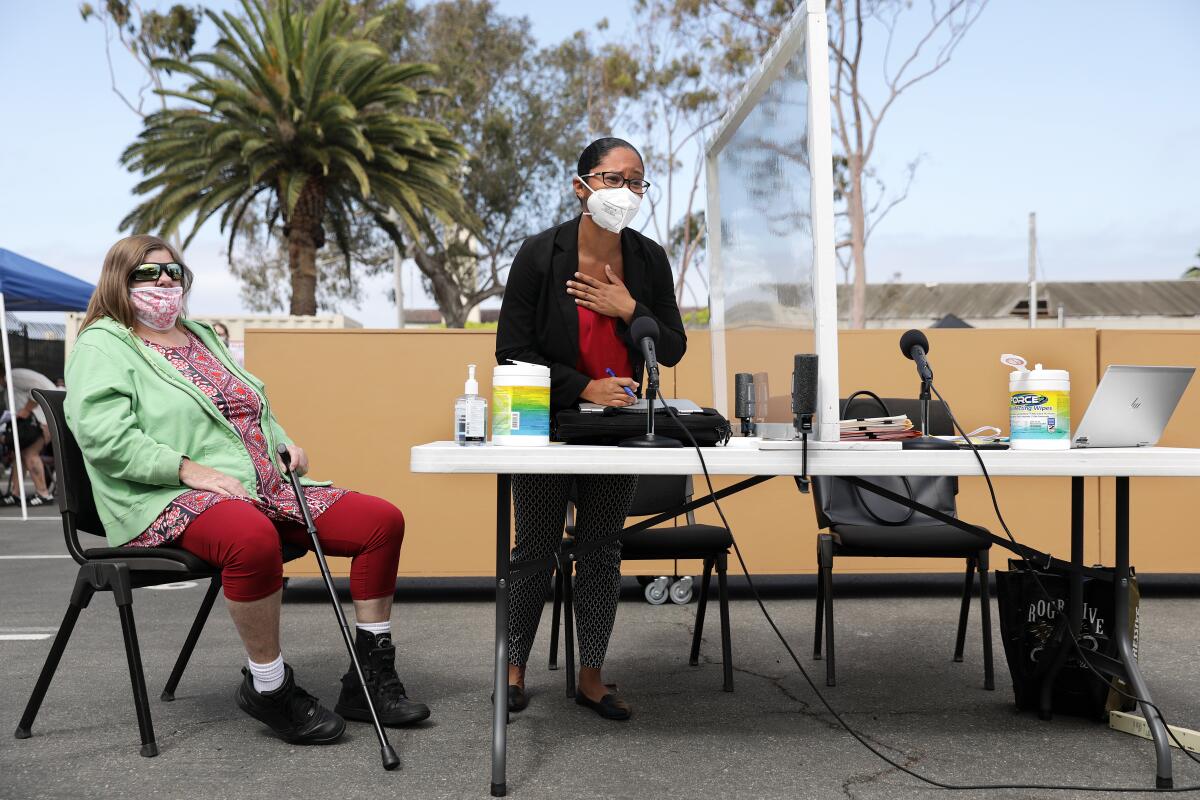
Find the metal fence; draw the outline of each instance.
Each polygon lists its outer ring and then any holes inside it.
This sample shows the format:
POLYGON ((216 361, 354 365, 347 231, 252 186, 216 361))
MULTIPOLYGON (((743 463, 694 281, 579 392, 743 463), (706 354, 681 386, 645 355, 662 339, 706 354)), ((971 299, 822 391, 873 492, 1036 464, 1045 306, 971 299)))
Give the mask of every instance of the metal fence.
POLYGON ((9 315, 7 321, 9 343, 12 367, 30 369, 40 373, 53 381, 64 375, 65 353, 63 337, 63 326, 23 321, 9 315))

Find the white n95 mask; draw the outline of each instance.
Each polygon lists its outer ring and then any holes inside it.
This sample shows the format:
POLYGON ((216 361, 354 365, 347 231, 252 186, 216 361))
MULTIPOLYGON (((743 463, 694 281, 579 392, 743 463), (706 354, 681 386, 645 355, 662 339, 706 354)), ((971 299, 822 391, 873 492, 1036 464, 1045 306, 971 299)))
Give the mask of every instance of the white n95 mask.
POLYGON ((580 181, 591 193, 586 202, 587 214, 591 216, 594 222, 602 228, 618 234, 633 221, 639 209, 642 198, 627 187, 594 189, 588 185, 586 179, 579 177, 580 181))

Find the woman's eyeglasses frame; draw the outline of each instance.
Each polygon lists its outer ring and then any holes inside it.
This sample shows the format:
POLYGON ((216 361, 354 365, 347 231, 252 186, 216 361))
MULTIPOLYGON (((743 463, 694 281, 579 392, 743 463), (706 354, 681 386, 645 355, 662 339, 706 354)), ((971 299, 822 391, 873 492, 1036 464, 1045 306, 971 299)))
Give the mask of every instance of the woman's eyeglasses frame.
POLYGON ((582 179, 594 177, 599 177, 607 188, 616 188, 627 187, 636 194, 644 194, 652 184, 644 179, 627 179, 621 173, 613 171, 606 171, 595 173, 590 173, 578 176, 582 179))

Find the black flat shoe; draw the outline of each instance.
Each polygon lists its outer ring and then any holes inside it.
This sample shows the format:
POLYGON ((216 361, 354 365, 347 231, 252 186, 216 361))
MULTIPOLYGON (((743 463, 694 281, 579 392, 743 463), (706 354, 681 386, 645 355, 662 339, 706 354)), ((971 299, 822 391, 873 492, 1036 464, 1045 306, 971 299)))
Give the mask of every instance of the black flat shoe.
POLYGON ((575 701, 578 705, 589 708, 605 719, 617 721, 629 720, 632 715, 632 708, 613 691, 604 695, 599 702, 593 701, 581 692, 576 691, 575 701))
POLYGON ((526 692, 523 687, 516 685, 508 685, 508 710, 511 712, 518 712, 524 710, 528 705, 529 700, 526 692))
MULTIPOLYGON (((523 687, 516 685, 508 685, 508 712, 518 712, 524 710, 528 705, 529 699, 523 687)), ((489 703, 494 703, 494 693, 489 696, 489 703)))

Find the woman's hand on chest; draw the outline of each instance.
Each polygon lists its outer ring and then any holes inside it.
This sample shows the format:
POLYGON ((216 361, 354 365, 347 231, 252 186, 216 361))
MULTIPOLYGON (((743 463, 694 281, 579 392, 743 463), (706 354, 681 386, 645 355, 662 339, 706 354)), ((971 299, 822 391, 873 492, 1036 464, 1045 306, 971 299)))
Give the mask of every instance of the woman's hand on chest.
POLYGON ((609 264, 604 266, 604 274, 607 280, 600 280, 578 271, 572 280, 567 281, 567 291, 573 298, 577 304, 609 317, 619 318, 629 325, 637 305, 624 283, 609 264))

